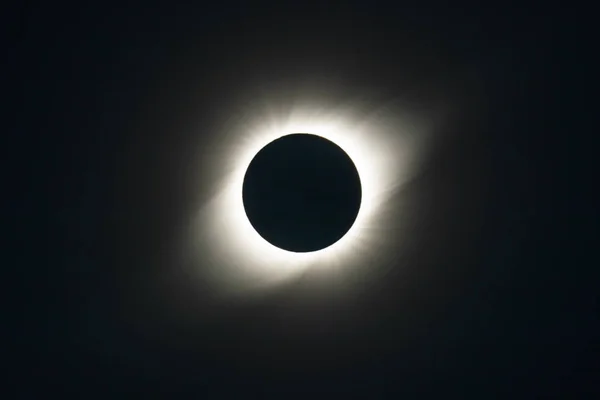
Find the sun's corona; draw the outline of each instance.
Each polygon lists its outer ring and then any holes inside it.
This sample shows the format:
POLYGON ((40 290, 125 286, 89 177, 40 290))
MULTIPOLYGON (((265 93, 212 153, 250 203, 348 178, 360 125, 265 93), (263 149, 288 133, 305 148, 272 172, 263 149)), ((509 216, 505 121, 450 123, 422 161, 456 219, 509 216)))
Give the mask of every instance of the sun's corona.
POLYGON ((224 291, 231 293, 243 293, 268 287, 289 280, 310 268, 340 269, 342 265, 358 264, 377 248, 372 244, 379 239, 377 215, 382 205, 396 188, 409 178, 414 168, 418 147, 415 138, 415 127, 399 113, 380 112, 360 119, 353 118, 353 110, 332 109, 331 113, 324 116, 322 110, 297 106, 281 114, 265 112, 263 117, 246 118, 231 127, 220 139, 225 152, 211 168, 211 173, 221 182, 211 200, 202 206, 192 235, 197 247, 210 262, 210 266, 197 272, 224 291), (362 197, 358 214, 351 227, 343 237, 330 246, 318 251, 298 253, 281 249, 264 240, 253 227, 245 212, 243 201, 243 186, 245 173, 256 154, 268 144, 291 132, 309 132, 335 143, 350 157, 356 167, 362 188, 362 197))

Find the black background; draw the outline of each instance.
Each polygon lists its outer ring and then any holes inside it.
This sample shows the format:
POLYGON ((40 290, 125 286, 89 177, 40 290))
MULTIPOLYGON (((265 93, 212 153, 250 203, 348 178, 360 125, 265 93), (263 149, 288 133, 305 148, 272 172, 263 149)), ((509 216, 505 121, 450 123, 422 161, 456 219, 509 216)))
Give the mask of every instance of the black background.
MULTIPOLYGON (((4 26, 11 40, 7 49, 8 87, 15 90, 7 121, 17 140, 6 147, 9 182, 17 187, 7 195, 11 250, 4 267, 18 278, 8 280, 6 293, 17 296, 8 305, 7 326, 16 328, 10 343, 8 376, 18 396, 61 394, 83 397, 140 394, 243 396, 258 391, 276 393, 348 393, 376 399, 393 393, 422 398, 428 395, 477 395, 491 398, 526 397, 591 397, 597 392, 594 338, 597 332, 597 270, 588 250, 597 238, 597 208, 592 199, 591 131, 584 116, 586 78, 580 52, 584 44, 577 10, 489 4, 478 8, 427 4, 369 4, 263 7, 225 3, 189 6, 155 3, 84 5, 23 2, 12 9, 4 26), (189 186, 190 144, 215 139, 217 123, 235 112, 239 99, 254 96, 253 88, 334 78, 347 88, 376 87, 392 97, 408 90, 420 96, 433 96, 444 86, 448 105, 467 96, 456 82, 448 83, 447 72, 459 69, 477 77, 481 90, 473 109, 487 111, 475 117, 466 109, 451 127, 457 140, 437 142, 418 196, 424 230, 416 232, 409 283, 390 274, 350 302, 311 302, 285 308, 286 290, 260 304, 239 305, 214 318, 182 313, 177 324, 168 323, 161 296, 136 296, 137 282, 146 272, 168 269, 172 251, 168 242, 195 204, 189 186), (283 312, 328 328, 324 331, 276 325, 276 316, 283 312), (192 120, 204 129, 191 139, 181 127, 192 120)), ((397 256, 392 245, 382 257, 391 264, 397 256)))

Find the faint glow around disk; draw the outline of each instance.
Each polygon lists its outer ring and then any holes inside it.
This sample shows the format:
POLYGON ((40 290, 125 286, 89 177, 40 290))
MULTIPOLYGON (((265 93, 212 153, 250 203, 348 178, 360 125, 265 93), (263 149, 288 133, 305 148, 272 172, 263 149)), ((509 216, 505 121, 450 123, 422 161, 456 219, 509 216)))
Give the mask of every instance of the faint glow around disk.
POLYGON ((325 117, 319 112, 298 108, 287 113, 256 118, 254 123, 246 121, 224 136, 225 152, 213 168, 222 183, 215 198, 203 208, 199 223, 204 233, 203 238, 209 245, 204 251, 220 268, 211 275, 222 284, 236 290, 265 287, 294 277, 312 267, 329 269, 363 260, 372 242, 382 239, 377 219, 382 204, 393 190, 409 177, 415 154, 414 127, 400 120, 397 113, 387 119, 378 114, 364 117, 359 122, 348 117, 349 113, 338 112, 325 117), (344 150, 354 162, 360 177, 362 188, 361 206, 355 222, 349 231, 337 242, 322 250, 306 253, 295 253, 275 247, 261 237, 252 226, 246 215, 243 203, 242 189, 245 173, 254 156, 267 144, 278 138, 293 133, 309 133, 328 139, 344 150))

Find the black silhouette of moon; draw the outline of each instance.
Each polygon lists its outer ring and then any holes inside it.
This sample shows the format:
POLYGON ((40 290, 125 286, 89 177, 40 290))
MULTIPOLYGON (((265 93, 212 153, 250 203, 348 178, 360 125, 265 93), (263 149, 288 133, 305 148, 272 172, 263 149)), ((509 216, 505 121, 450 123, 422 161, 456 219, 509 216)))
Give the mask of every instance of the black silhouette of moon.
POLYGON ((320 136, 302 133, 294 133, 274 140, 261 149, 252 160, 245 174, 242 191, 244 208, 249 221, 262 238, 278 248, 297 253, 311 252, 327 248, 339 240, 349 231, 356 219, 360 208, 362 191, 359 174, 351 158, 336 144, 320 136))

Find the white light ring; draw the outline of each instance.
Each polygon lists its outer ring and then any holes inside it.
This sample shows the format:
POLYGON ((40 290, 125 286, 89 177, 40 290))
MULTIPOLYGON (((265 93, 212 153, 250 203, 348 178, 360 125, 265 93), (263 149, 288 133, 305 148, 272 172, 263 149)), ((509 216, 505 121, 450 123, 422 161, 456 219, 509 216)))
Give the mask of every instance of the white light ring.
POLYGON ((211 200, 201 205, 193 224, 190 242, 198 260, 203 259, 201 267, 192 262, 192 274, 206 281, 218 293, 239 295, 276 286, 297 277, 310 269, 333 272, 339 275, 353 274, 367 260, 377 256, 378 244, 387 241, 381 219, 389 210, 382 209, 393 194, 416 173, 432 126, 418 126, 413 112, 410 120, 397 104, 385 104, 368 113, 361 106, 331 107, 326 114, 320 106, 300 105, 296 102, 292 107, 262 110, 252 107, 226 130, 228 134, 217 137, 214 145, 203 148, 202 160, 210 148, 224 154, 210 154, 210 169, 204 171, 204 177, 219 183, 211 200), (296 253, 277 248, 266 241, 254 230, 245 213, 242 196, 243 179, 249 163, 261 149, 273 140, 292 133, 308 133, 324 137, 341 147, 354 162, 360 176, 362 188, 362 200, 360 210, 352 227, 339 241, 322 250, 306 253, 296 253))

